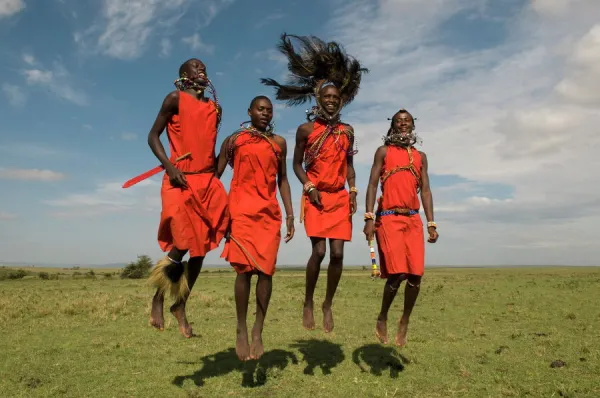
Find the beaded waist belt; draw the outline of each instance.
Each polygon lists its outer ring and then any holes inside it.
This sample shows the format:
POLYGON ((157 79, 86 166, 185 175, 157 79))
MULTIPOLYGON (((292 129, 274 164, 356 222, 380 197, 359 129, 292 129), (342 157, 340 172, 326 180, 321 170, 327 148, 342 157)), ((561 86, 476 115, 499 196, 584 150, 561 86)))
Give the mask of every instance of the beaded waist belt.
POLYGON ((377 213, 378 216, 395 215, 414 215, 419 213, 419 211, 418 210, 408 209, 397 208, 395 209, 384 210, 377 213))

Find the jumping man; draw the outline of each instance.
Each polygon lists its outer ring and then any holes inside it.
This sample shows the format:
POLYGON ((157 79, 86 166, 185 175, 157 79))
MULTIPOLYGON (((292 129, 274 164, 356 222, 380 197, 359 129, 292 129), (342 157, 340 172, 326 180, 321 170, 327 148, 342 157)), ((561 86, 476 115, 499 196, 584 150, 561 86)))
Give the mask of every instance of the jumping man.
POLYGON ((362 73, 368 71, 360 66, 359 62, 346 55, 336 42, 326 43, 317 38, 290 36, 299 39, 304 46, 297 54, 285 33, 278 48, 288 59, 293 81, 305 84, 298 86, 282 85, 271 79, 261 79, 264 84, 277 87, 277 99, 287 100, 290 105, 301 104, 315 97, 316 105, 307 116, 308 122, 301 125, 297 130, 293 161, 294 172, 303 185, 300 221, 304 223, 307 236, 311 239, 312 253, 307 264, 303 324, 307 330, 315 329, 313 297, 322 262, 326 253, 326 240, 329 239, 330 251, 326 295, 322 305, 324 331, 330 333, 334 327, 332 308, 333 298, 342 274, 344 243, 352 239, 352 216, 356 210, 356 199, 355 174, 353 165, 354 145, 354 132, 351 126, 340 121, 340 110, 352 101, 358 91, 362 73), (345 187, 347 181, 349 190, 345 187))
POLYGON ((278 187, 285 208, 287 233, 285 239, 286 244, 294 236, 294 220, 290 188, 287 176, 286 164, 287 148, 285 139, 275 134, 272 130, 273 105, 267 97, 260 96, 253 99, 248 110, 251 121, 249 126, 241 128, 223 142, 216 175, 221 176, 229 162, 233 169, 233 176, 230 187, 230 212, 231 216, 230 233, 226 242, 222 257, 229 261, 237 273, 234 289, 237 315, 237 329, 236 352, 240 360, 259 359, 264 353, 262 338, 262 332, 272 290, 272 276, 275 272, 278 250, 280 245, 282 217, 277 195, 278 187), (256 289, 256 318, 252 332, 252 342, 249 346, 246 320, 249 300, 251 278, 255 273, 258 278, 256 289))
POLYGON ((177 320, 180 332, 187 338, 194 336, 186 317, 185 306, 191 290, 199 274, 206 254, 217 247, 225 234, 228 222, 227 195, 223 186, 215 174, 215 144, 222 111, 217 101, 213 85, 207 77, 205 65, 199 59, 191 59, 181 65, 176 83, 177 90, 168 94, 164 100, 148 136, 148 144, 165 169, 161 190, 162 210, 158 233, 158 243, 167 256, 157 263, 148 281, 158 288, 152 301, 150 324, 160 330, 164 329, 163 305, 165 292, 169 290, 175 301, 170 310, 177 320), (166 128, 170 147, 170 158, 166 154, 159 137, 166 128), (214 100, 210 100, 203 95, 208 87, 213 93, 214 100), (183 263, 182 259, 189 252, 189 263, 183 263))
POLYGON ((381 310, 377 321, 375 334, 381 343, 388 344, 387 325, 388 312, 402 281, 406 280, 404 303, 404 311, 398 325, 395 343, 401 347, 406 344, 409 319, 420 289, 421 278, 424 272, 424 241, 423 226, 419 211, 419 191, 427 221, 428 241, 433 244, 437 241, 438 235, 434 218, 432 193, 430 189, 427 158, 425 154, 413 148, 418 139, 414 133, 414 120, 411 114, 405 110, 401 110, 394 115, 384 144, 376 152, 366 195, 366 207, 364 232, 369 242, 376 236, 381 266, 381 277, 387 279, 384 289, 381 310), (382 195, 379 199, 377 214, 373 213, 379 180, 381 180, 382 195))

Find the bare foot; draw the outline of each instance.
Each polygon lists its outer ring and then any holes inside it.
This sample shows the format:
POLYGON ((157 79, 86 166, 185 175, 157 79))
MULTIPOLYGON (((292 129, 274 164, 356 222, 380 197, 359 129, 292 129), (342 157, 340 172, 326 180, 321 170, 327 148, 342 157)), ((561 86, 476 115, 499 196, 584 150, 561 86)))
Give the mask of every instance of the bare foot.
POLYGON ((163 312, 164 296, 157 292, 154 296, 152 300, 152 306, 150 320, 150 325, 155 328, 161 331, 164 331, 164 319, 163 312))
POLYGON ((387 323, 387 321, 382 319, 378 319, 376 326, 375 332, 376 336, 381 343, 384 344, 388 344, 387 323))
POLYGON ((262 333, 255 328, 253 328, 252 335, 252 343, 250 347, 250 359, 257 360, 264 354, 264 348, 262 340, 262 333))
POLYGON ((247 327, 240 327, 239 324, 237 330, 236 349, 236 353, 240 361, 247 361, 250 356, 250 349, 248 339, 247 327))
POLYGON ((305 329, 310 330, 314 330, 315 328, 315 324, 313 310, 313 302, 311 301, 309 302, 305 302, 303 312, 303 325, 305 329))
POLYGON ((395 344, 400 347, 404 347, 407 343, 408 321, 408 320, 401 319, 399 322, 398 327, 398 331, 395 338, 395 344))
POLYGON ((322 306, 323 314, 323 326, 324 330, 326 333, 330 333, 334 328, 334 323, 331 305, 326 305, 325 302, 322 306))
POLYGON ((180 332, 186 338, 190 338, 195 336, 192 330, 191 325, 188 323, 185 310, 185 306, 182 304, 177 304, 177 303, 170 307, 170 311, 175 318, 177 319, 180 332))

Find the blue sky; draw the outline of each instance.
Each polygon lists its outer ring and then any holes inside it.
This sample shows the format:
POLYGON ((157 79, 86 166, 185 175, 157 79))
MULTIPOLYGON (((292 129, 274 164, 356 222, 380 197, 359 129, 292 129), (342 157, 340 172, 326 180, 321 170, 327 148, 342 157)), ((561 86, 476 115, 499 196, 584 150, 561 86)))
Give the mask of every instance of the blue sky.
MULTIPOLYGON (((363 199, 372 156, 387 128, 387 118, 403 106, 417 116, 417 129, 429 158, 436 217, 441 237, 437 245, 427 245, 428 265, 597 264, 598 248, 592 237, 598 216, 598 190, 590 173, 577 171, 582 162, 593 169, 598 139, 594 131, 600 118, 600 25, 591 17, 600 6, 595 0, 507 0, 500 3, 489 0, 433 0, 429 3, 415 0, 286 1, 174 0, 165 5, 159 0, 118 1, 30 0, 0 0, 0 119, 0 262, 105 264, 133 260, 138 253, 160 257, 156 236, 160 209, 159 176, 123 191, 122 182, 158 164, 145 140, 164 96, 172 89, 180 63, 193 56, 205 61, 225 112, 218 144, 247 118, 246 108, 254 95, 274 93, 259 83, 261 77, 285 78, 286 64, 275 48, 281 32, 316 35, 326 40, 338 40, 370 70, 354 103, 344 110, 343 119, 356 128, 360 153, 356 157, 360 208, 355 220, 354 241, 346 247, 348 264, 370 264, 362 232, 363 199), (577 130, 577 141, 567 138, 577 130)), ((293 132, 304 119, 305 106, 288 108, 276 102, 276 128, 293 147, 293 132)), ((300 223, 294 241, 281 245, 280 264, 303 264, 311 247, 300 223)), ((301 189, 288 165, 296 214, 301 189)), ((220 264, 221 247, 209 255, 208 263, 220 264)), ((231 173, 222 177, 228 188, 231 173)))

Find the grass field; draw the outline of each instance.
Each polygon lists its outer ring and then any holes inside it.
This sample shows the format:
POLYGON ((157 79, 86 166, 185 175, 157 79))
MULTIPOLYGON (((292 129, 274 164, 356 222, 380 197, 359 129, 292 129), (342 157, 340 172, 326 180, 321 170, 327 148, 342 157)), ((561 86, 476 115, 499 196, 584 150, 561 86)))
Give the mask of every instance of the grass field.
MULTIPOLYGON (((309 333, 301 327, 304 276, 300 271, 282 271, 274 276, 274 289, 264 334, 266 354, 260 361, 240 364, 235 357, 235 314, 233 296, 233 272, 204 272, 188 303, 188 317, 199 337, 187 340, 180 336, 173 318, 168 317, 164 333, 148 327, 151 293, 142 281, 103 277, 104 270, 96 270, 96 278, 64 275, 59 280, 41 280, 35 276, 0 282, 0 374, 0 390, 3 397, 23 396, 122 397, 134 396, 205 397, 245 396, 268 397, 450 397, 527 396, 600 397, 600 268, 521 268, 517 269, 432 269, 426 274, 411 323, 408 346, 400 351, 376 343, 373 330, 380 304, 383 282, 368 279, 369 271, 349 270, 343 275, 334 307, 336 326, 332 335, 323 334, 321 326, 309 333), (564 366, 550 366, 554 361, 564 361, 564 366)), ((391 312, 394 320, 400 316, 402 296, 398 297, 391 312)), ((316 299, 323 300, 325 284, 321 278, 316 299)))

